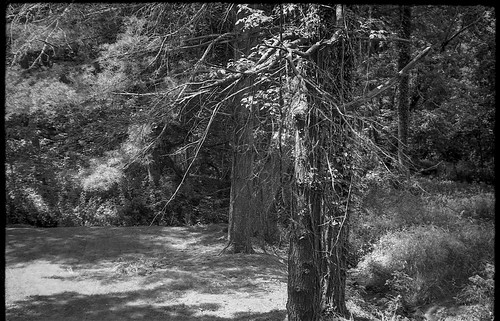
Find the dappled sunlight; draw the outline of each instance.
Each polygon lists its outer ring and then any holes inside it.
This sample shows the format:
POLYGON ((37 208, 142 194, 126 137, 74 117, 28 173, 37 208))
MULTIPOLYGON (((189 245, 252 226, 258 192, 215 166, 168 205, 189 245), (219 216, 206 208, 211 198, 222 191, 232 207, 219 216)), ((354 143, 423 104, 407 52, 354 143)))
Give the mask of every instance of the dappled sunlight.
POLYGON ((286 301, 286 267, 273 255, 262 253, 248 255, 238 254, 233 255, 219 254, 225 245, 223 225, 178 227, 77 228, 33 229, 7 229, 6 268, 6 299, 8 320, 52 320, 52 316, 64 320, 79 320, 83 319, 100 320, 246 320, 284 318, 286 301))

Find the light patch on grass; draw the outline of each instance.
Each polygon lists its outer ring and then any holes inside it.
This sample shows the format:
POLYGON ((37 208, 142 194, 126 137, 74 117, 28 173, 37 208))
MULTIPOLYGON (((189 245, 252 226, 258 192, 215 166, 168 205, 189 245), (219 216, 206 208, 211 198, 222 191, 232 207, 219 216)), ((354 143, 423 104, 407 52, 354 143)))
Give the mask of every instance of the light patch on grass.
POLYGON ((28 231, 24 229, 9 229, 7 237, 6 277, 8 282, 6 303, 8 315, 14 320, 29 319, 58 321, 97 320, 125 320, 137 315, 138 319, 154 321, 176 319, 190 321, 219 318, 248 318, 273 320, 278 314, 283 320, 286 303, 286 267, 262 253, 249 256, 241 255, 217 255, 224 246, 224 239, 207 245, 202 241, 208 238, 215 240, 221 228, 209 229, 201 226, 188 228, 146 227, 112 228, 60 228, 28 231), (130 273, 120 273, 119 266, 133 268, 130 273), (149 270, 147 274, 140 274, 141 269, 149 270))

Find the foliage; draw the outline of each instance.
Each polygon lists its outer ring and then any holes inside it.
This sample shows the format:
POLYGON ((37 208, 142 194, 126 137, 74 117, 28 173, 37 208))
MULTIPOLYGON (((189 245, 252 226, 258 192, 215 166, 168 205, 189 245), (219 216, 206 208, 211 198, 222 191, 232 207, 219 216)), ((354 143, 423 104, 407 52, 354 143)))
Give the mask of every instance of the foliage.
MULTIPOLYGON (((484 184, 472 184, 424 178, 412 179, 408 183, 395 186, 383 175, 369 175, 364 181, 366 185, 362 205, 362 216, 355 218, 351 238, 357 266, 351 271, 356 280, 369 293, 377 293, 386 297, 393 306, 392 311, 389 305, 385 306, 384 316, 390 316, 398 310, 397 314, 404 314, 403 310, 430 301, 455 295, 463 299, 459 304, 474 304, 467 308, 464 315, 487 316, 490 306, 485 300, 466 303, 465 298, 471 287, 470 278, 484 285, 475 275, 485 278, 484 266, 494 262, 495 217, 494 212, 495 200, 492 187, 484 184)), ((476 293, 484 293, 488 291, 486 286, 476 293)))
MULTIPOLYGON (((495 44, 491 38, 494 34, 495 20, 493 11, 483 7, 451 7, 415 6, 414 15, 420 18, 413 22, 412 50, 417 51, 426 45, 433 44, 435 49, 410 74, 410 116, 408 156, 413 159, 415 171, 426 169, 420 165, 420 160, 431 161, 433 165, 441 161, 448 162, 454 170, 438 173, 445 178, 470 182, 475 181, 494 183, 494 96, 488 88, 496 82, 491 78, 495 70, 492 57, 495 52, 495 44), (479 66, 484 64, 489 65, 485 70, 479 66), (485 55, 480 57, 479 52, 485 55)), ((398 17, 389 13, 393 6, 362 6, 357 9, 361 14, 356 31, 362 40, 359 45, 356 81, 359 85, 357 94, 361 95, 372 89, 395 73, 395 68, 397 40, 393 40, 398 17), (363 39, 377 39, 369 41, 363 39)), ((394 154, 397 144, 396 112, 395 103, 397 89, 387 91, 368 103, 367 113, 370 117, 367 121, 372 138, 381 147, 394 154)))
POLYGON ((477 304, 473 310, 469 312, 469 316, 475 319, 482 320, 490 320, 494 314, 493 306, 494 308, 494 292, 495 284, 494 277, 495 273, 493 264, 486 263, 481 271, 473 276, 469 277, 469 282, 456 297, 458 302, 464 304, 477 304))
MULTIPOLYGON (((147 5, 140 6, 64 4, 9 5, 9 61, 11 65, 7 68, 6 95, 7 160, 10 165, 9 184, 11 188, 8 205, 10 216, 6 219, 10 222, 24 221, 44 225, 38 217, 50 217, 61 224, 79 225, 84 224, 148 224, 152 214, 161 211, 160 202, 172 188, 162 191, 160 186, 143 190, 141 184, 132 184, 138 191, 130 191, 129 181, 147 181, 151 158, 139 159, 142 169, 132 172, 122 170, 131 162, 135 162, 139 153, 154 133, 149 131, 138 140, 136 120, 152 124, 148 117, 158 117, 157 113, 149 115, 147 104, 158 104, 147 96, 116 96, 117 91, 145 92, 165 88, 163 81, 152 86, 151 77, 143 72, 164 45, 150 34, 159 31, 160 25, 151 25, 148 15, 143 16, 151 7, 147 5), (120 190, 128 190, 127 201, 119 200, 120 190), (79 172, 68 177, 62 173, 79 172), (148 206, 152 194, 156 199, 148 206), (33 204, 33 208, 25 208, 24 204, 33 204), (143 175, 135 180, 128 176, 143 175), (71 52, 62 49, 69 48, 71 52)), ((159 14, 164 19, 168 5, 158 5, 150 14, 159 14)), ((177 11, 190 5, 172 5, 177 11)), ((194 5, 192 10, 200 10, 200 6, 194 5)), ((155 78, 165 74, 154 74, 155 78)))
POLYGON ((397 232, 390 232, 386 234, 377 242, 373 251, 365 257, 358 265, 359 272, 366 280, 366 286, 395 291, 396 293, 400 293, 405 301, 413 305, 441 297, 448 293, 442 289, 452 290, 454 285, 462 280, 468 268, 472 263, 467 255, 467 246, 452 234, 432 226, 410 228, 397 232))
MULTIPOLYGON (((235 70, 250 71, 277 43, 279 32, 285 43, 298 37, 314 38, 322 28, 319 17, 324 7, 299 4, 239 6, 250 13, 239 22, 258 30, 261 42, 250 50, 248 57, 235 60, 232 45, 234 28, 238 21, 230 4, 174 3, 149 4, 10 4, 7 11, 6 127, 6 179, 7 221, 43 225, 128 225, 157 223, 175 225, 226 221, 227 217, 231 156, 232 117, 229 90, 237 81, 218 87, 209 85, 239 75, 235 70), (191 168, 177 196, 166 205, 192 162, 191 168), (196 92, 209 93, 197 97, 196 92)), ((366 256, 383 235, 425 224, 456 231, 460 242, 477 238, 477 244, 488 244, 489 240, 468 225, 494 222, 494 194, 443 195, 463 185, 447 181, 494 183, 495 65, 495 13, 491 8, 418 6, 413 9, 416 15, 412 39, 413 53, 432 43, 435 49, 410 73, 411 117, 408 153, 417 172, 437 164, 435 173, 446 181, 437 186, 423 178, 413 185, 396 188, 401 177, 382 173, 379 160, 359 161, 368 173, 363 201, 352 236, 356 260, 366 256)), ((354 97, 359 97, 392 77, 396 71, 398 17, 394 6, 362 6, 346 7, 352 29, 354 97)), ((264 176, 269 155, 278 154, 283 160, 279 182, 287 182, 293 137, 288 130, 287 105, 294 98, 278 89, 287 82, 285 56, 276 53, 272 64, 253 75, 256 83, 242 97, 243 105, 257 109, 258 126, 254 130, 254 149, 258 152, 254 172, 264 176)), ((361 106, 355 115, 361 124, 357 135, 384 155, 378 157, 390 168, 396 145, 395 89, 387 91, 361 106)), ((274 211, 286 213, 290 196, 281 195, 283 208, 275 200, 274 211)), ((287 217, 280 214, 285 226, 287 217)))

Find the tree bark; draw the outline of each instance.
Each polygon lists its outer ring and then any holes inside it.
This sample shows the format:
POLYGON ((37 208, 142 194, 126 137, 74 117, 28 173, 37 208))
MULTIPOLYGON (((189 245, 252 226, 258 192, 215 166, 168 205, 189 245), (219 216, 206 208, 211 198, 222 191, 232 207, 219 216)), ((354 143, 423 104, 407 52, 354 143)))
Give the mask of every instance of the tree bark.
MULTIPOLYGON (((224 251, 227 253, 253 253, 251 241, 252 232, 251 225, 256 216, 253 204, 254 192, 253 161, 254 163, 253 131, 255 120, 255 115, 252 104, 243 104, 242 99, 246 91, 243 91, 235 97, 235 104, 233 112, 235 123, 233 141, 233 158, 231 180, 228 238, 228 244, 224 251)), ((250 13, 244 9, 234 13, 236 18, 235 30, 238 35, 234 43, 235 53, 235 61, 249 54, 251 49, 257 42, 256 32, 252 34, 252 28, 245 29, 241 19, 250 13)), ((237 91, 252 84, 252 76, 242 80, 235 90, 237 91)), ((236 11, 238 6, 234 6, 234 10, 236 11)))
MULTIPOLYGON (((408 137, 409 115, 409 77, 407 73, 400 78, 399 85, 398 110, 398 160, 400 165, 404 172, 407 172, 407 151, 408 137)), ((401 38, 410 40, 411 34, 411 6, 400 6, 400 16, 401 22, 399 34, 401 38)), ((409 63, 411 58, 410 53, 410 42, 398 42, 399 53, 398 66, 398 70, 402 69, 409 63)))
MULTIPOLYGON (((287 309, 289 321, 331 319, 334 315, 347 316, 348 312, 345 303, 345 287, 347 264, 347 247, 349 220, 351 208, 350 198, 351 170, 350 151, 347 144, 348 138, 348 131, 345 121, 334 107, 336 103, 344 103, 351 100, 351 81, 352 58, 347 40, 347 33, 342 32, 339 40, 319 50, 311 57, 318 67, 315 71, 305 67, 304 73, 318 85, 333 95, 339 102, 326 102, 313 95, 313 89, 306 88, 304 80, 298 75, 295 80, 298 84, 292 102, 292 116, 295 128, 295 167, 293 188, 295 201, 292 213, 292 228, 288 264, 289 268, 287 309)), ((344 30, 343 7, 339 4, 335 10, 320 11, 320 18, 324 26, 323 32, 319 36, 323 39, 330 39, 334 30, 344 30), (332 20, 336 24, 330 26, 332 20)))
POLYGON ((253 253, 251 241, 251 223, 255 216, 253 204, 253 162, 254 158, 253 145, 253 116, 252 111, 238 104, 236 111, 237 124, 242 125, 237 127, 234 134, 233 160, 231 178, 228 239, 229 243, 225 251, 231 253, 253 253))
POLYGON ((277 241, 279 236, 277 224, 277 218, 272 211, 276 198, 281 186, 281 173, 279 153, 276 151, 271 151, 271 152, 259 171, 256 180, 256 197, 254 202, 259 218, 258 224, 254 224, 254 232, 261 237, 267 242, 271 243, 277 241))
MULTIPOLYGON (((352 170, 351 172, 352 160, 351 156, 352 151, 348 144, 349 136, 349 131, 346 121, 330 107, 329 113, 336 116, 325 130, 328 134, 327 139, 322 145, 327 152, 322 158, 326 173, 323 200, 323 211, 320 222, 321 240, 321 302, 322 318, 330 319, 337 315, 348 317, 349 313, 345 303, 345 292, 347 269, 347 246, 349 231, 349 220, 353 206, 351 200, 352 170)), ((322 86, 330 92, 334 92, 337 99, 343 103, 352 101, 352 71, 353 65, 351 49, 347 37, 342 37, 340 42, 327 51, 323 51, 318 54, 318 64, 335 77, 333 81, 323 80, 322 86), (341 89, 335 89, 334 83, 341 89)), ((337 4, 334 19, 336 28, 345 29, 344 7, 337 4)), ((328 10, 325 14, 325 20, 329 15, 328 10)))
POLYGON ((311 148, 317 135, 314 126, 309 126, 310 105, 307 100, 307 91, 303 79, 297 77, 295 95, 292 101, 293 118, 295 129, 295 159, 293 193, 292 228, 288 259, 288 300, 287 305, 288 321, 318 320, 320 313, 320 285, 318 263, 318 246, 319 236, 317 231, 319 222, 319 208, 320 196, 314 189, 316 177, 312 176, 314 167, 311 163, 311 148))

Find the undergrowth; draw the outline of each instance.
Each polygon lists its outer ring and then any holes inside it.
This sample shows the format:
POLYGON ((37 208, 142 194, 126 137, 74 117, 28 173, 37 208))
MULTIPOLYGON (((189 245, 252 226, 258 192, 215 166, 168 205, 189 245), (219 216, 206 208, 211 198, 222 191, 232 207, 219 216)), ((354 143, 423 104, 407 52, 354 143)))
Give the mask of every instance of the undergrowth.
POLYGON ((371 293, 385 296, 388 303, 384 305, 385 313, 393 313, 394 306, 405 307, 413 307, 443 300, 454 299, 457 305, 473 304, 477 307, 469 310, 470 317, 479 316, 483 317, 492 313, 492 269, 494 269, 495 203, 493 188, 484 185, 422 179, 412 179, 396 186, 388 180, 373 176, 365 181, 365 190, 360 213, 353 219, 351 241, 357 256, 357 265, 351 272, 356 281, 366 293, 371 293))

